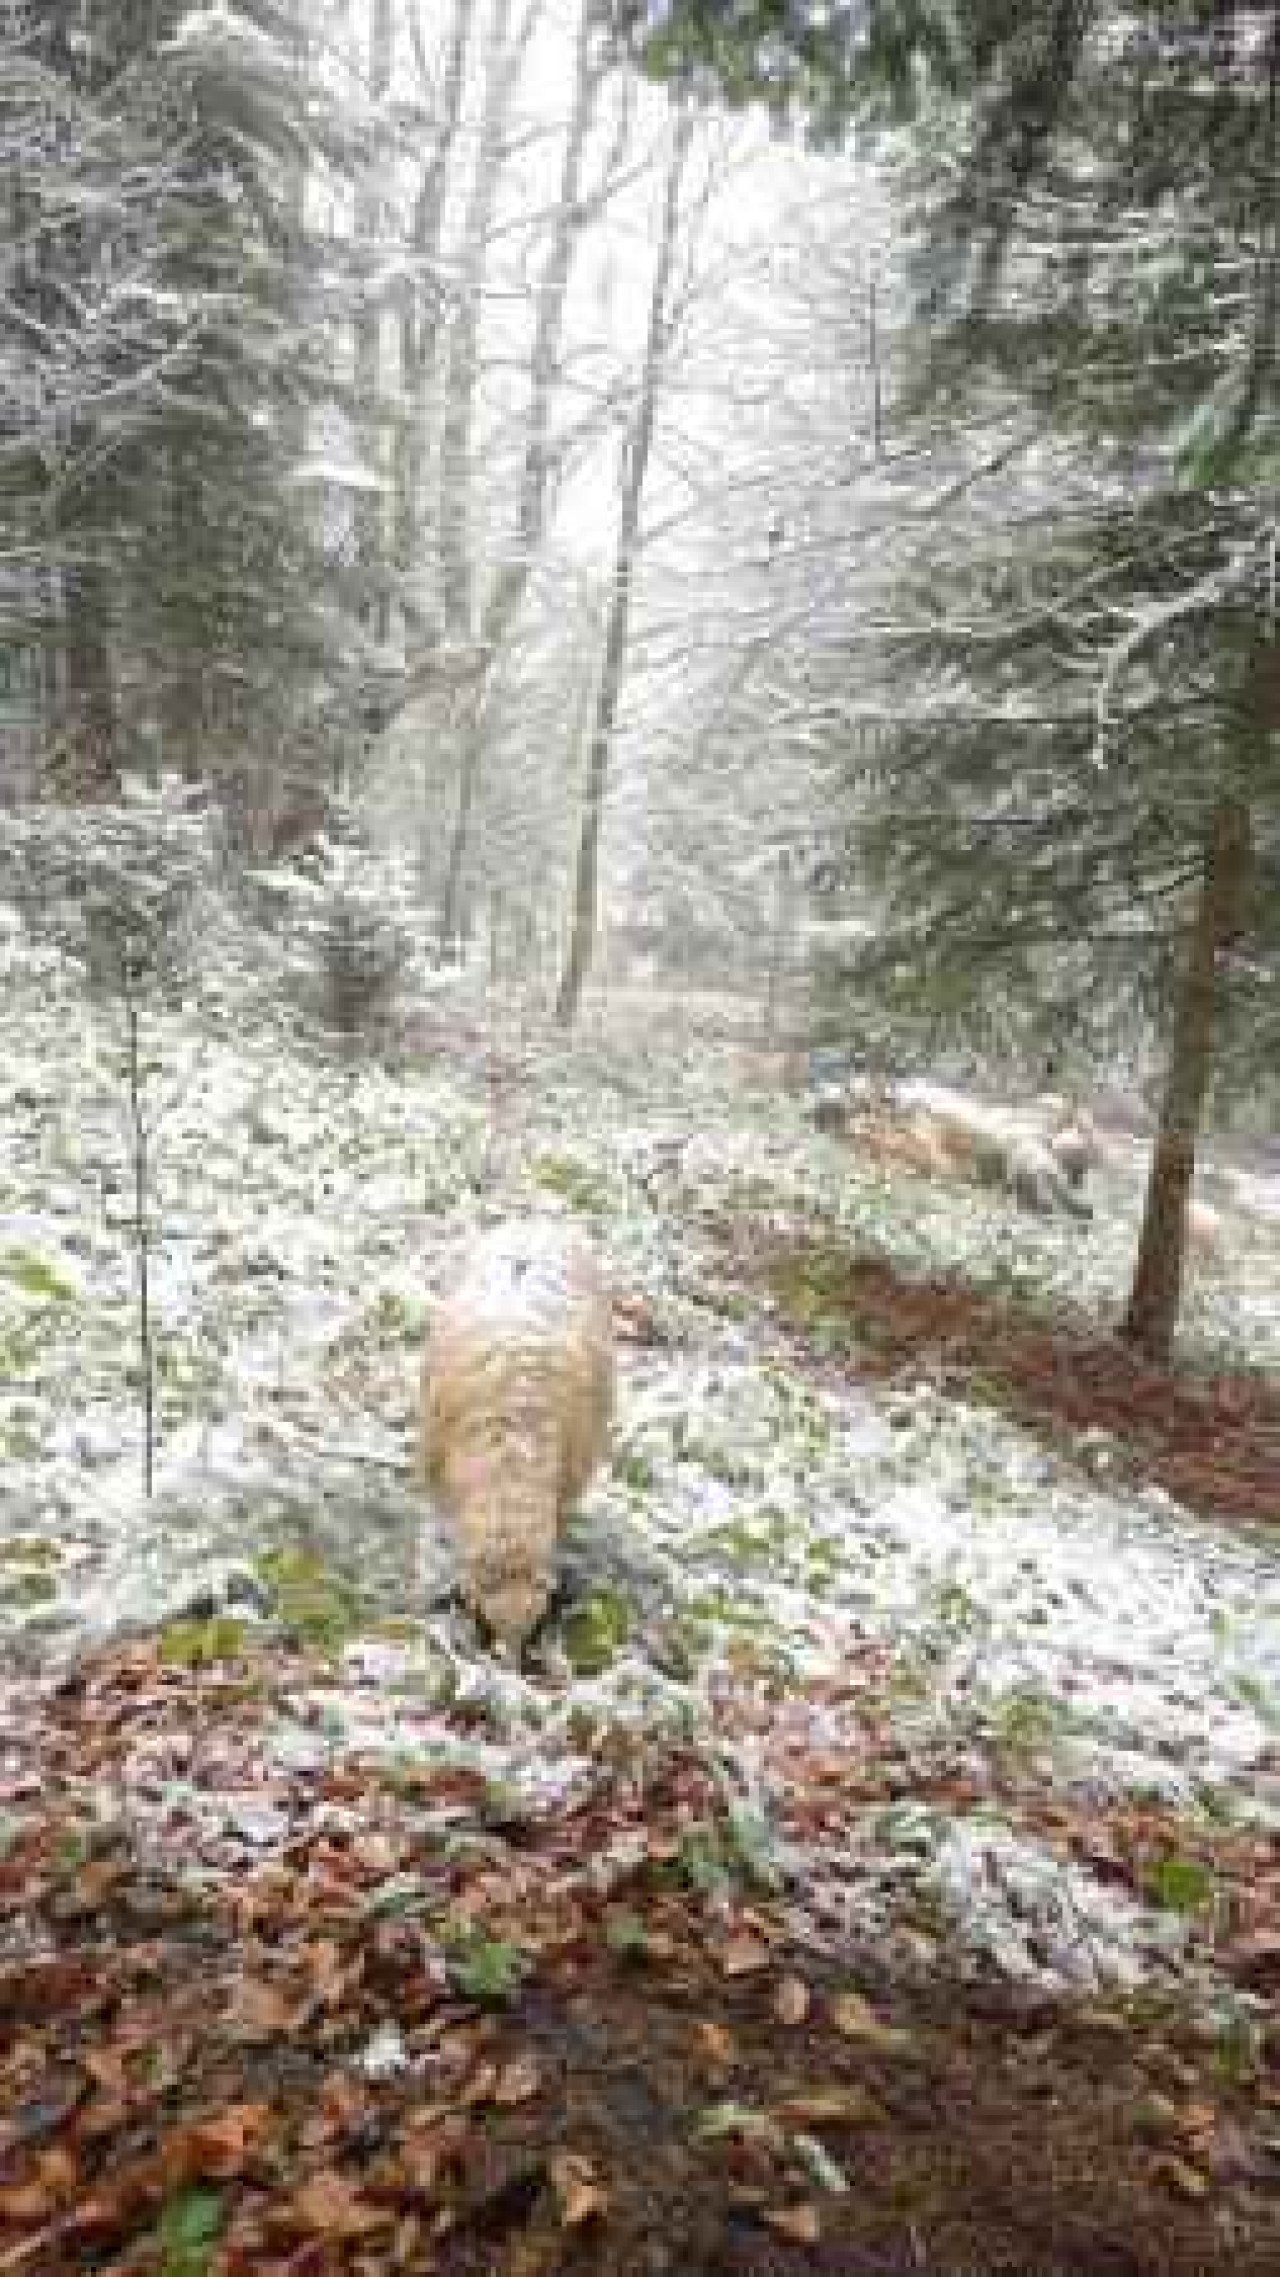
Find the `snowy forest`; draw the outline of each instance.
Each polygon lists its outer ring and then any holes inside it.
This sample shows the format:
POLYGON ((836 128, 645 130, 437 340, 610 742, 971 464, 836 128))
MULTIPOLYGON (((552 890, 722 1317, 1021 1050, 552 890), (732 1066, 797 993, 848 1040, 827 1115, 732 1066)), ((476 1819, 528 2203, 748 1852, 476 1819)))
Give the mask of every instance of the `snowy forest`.
POLYGON ((1274 2277, 1280 2237, 1280 9, 1195 0, 0 0, 0 2277, 580 2277, 1274 2277))

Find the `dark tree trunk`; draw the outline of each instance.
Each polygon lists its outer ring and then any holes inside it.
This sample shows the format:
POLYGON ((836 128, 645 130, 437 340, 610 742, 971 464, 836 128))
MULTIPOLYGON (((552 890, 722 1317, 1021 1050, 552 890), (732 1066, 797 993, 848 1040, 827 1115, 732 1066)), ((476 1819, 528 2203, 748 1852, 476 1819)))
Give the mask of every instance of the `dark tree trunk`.
POLYGON ((1234 799, 1222 799, 1214 811, 1206 837, 1200 897, 1174 1018, 1170 1060, 1149 1178, 1135 1274, 1121 1333, 1147 1357, 1163 1363, 1171 1353, 1179 1308, 1184 1264, 1187 1210, 1202 1112, 1212 1066, 1220 1003, 1219 959, 1222 948, 1238 936, 1244 926, 1251 865, 1251 836, 1247 809, 1234 799))
POLYGON ((461 733, 456 806, 453 817, 441 907, 439 935, 442 952, 449 953, 464 930, 467 914, 464 896, 464 882, 472 816, 487 718, 482 689, 467 707, 461 733))
POLYGON ((601 676, 589 745, 587 774, 574 879, 570 937, 555 1008, 556 1023, 568 1029, 575 1020, 595 945, 599 910, 599 858, 609 769, 625 666, 634 578, 640 548, 642 501, 672 320, 669 301, 677 245, 682 177, 692 138, 692 113, 686 110, 678 117, 667 176, 636 417, 626 452, 617 543, 601 676))
POLYGON ((67 745, 64 760, 66 794, 75 799, 115 796, 119 786, 115 702, 108 635, 105 579, 95 566, 86 565, 71 574, 67 586, 64 642, 67 745))
MULTIPOLYGON (((360 603, 361 618, 379 643, 385 644, 390 630, 385 507, 380 493, 358 500, 356 519, 356 544, 362 588, 360 603)), ((355 381, 359 417, 364 421, 370 461, 382 465, 382 382, 380 352, 381 302, 373 299, 358 319, 355 348, 355 381)), ((365 264, 366 280, 375 272, 386 220, 376 172, 381 152, 366 154, 365 177, 358 194, 356 222, 360 257, 365 264)), ((375 108, 385 102, 391 82, 393 31, 391 0, 374 0, 369 27, 369 96, 375 108)))

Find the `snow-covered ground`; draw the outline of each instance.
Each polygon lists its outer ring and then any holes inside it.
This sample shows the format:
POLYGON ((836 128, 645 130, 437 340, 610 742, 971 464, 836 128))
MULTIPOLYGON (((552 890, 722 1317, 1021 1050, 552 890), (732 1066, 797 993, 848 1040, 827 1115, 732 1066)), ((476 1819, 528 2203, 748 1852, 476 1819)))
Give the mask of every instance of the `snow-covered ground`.
MULTIPOLYGON (((1136 1168, 1112 1172, 1094 1225, 1029 1217, 999 1197, 878 1176, 806 1126, 800 1101, 743 1090, 731 1051, 665 1031, 589 1032, 572 1055, 510 1014, 487 1023, 503 1075, 441 1056, 406 1070, 341 1063, 267 1013, 155 1008, 143 1025, 155 1221, 150 1283, 158 1360, 159 1445, 154 1499, 143 1499, 130 1153, 119 1033, 67 961, 0 928, 5 1037, 0 1094, 0 1655, 33 1673, 88 1638, 170 1618, 211 1588, 251 1599, 273 1552, 302 1550, 360 1591, 349 1695, 328 1709, 359 1740, 405 1745, 404 1704, 484 1697, 484 1735, 458 1739, 497 1773, 552 1794, 601 1720, 715 1729, 717 1688, 732 1670, 780 1698, 830 1678, 870 1643, 893 1655, 887 1708, 906 1745, 960 1759, 995 1745, 1033 1751, 1046 1781, 1070 1795, 1146 1795, 1280 1825, 1280 1538, 1203 1525, 1158 1491, 1109 1488, 1106 1445, 1052 1452, 1017 1427, 924 1381, 839 1387, 831 1372, 804 1371, 767 1311, 729 1278, 712 1218, 780 1228, 803 1217, 915 1269, 1033 1291, 1109 1318, 1124 1293, 1141 1193, 1136 1168), (625 1306, 657 1333, 624 1347, 617 1450, 565 1547, 565 1602, 542 1670, 530 1679, 490 1669, 451 1598, 449 1558, 409 1473, 423 1327, 446 1258, 466 1229, 530 1206, 572 1211, 594 1230, 625 1306)), ((1016 1967, 1035 1888, 1052 1883, 1046 1918, 1084 1924, 1075 1974, 1139 1975, 1178 1939, 1168 1914, 1122 1908, 1026 1842, 956 1814, 899 1811, 835 1858, 815 1844, 809 1864, 857 1910, 887 1904, 904 1874, 1001 1966, 1016 1967)), ((1224 1212, 1223 1254, 1194 1264, 1184 1340, 1189 1352, 1280 1367, 1280 1207, 1264 1179, 1224 1212)))

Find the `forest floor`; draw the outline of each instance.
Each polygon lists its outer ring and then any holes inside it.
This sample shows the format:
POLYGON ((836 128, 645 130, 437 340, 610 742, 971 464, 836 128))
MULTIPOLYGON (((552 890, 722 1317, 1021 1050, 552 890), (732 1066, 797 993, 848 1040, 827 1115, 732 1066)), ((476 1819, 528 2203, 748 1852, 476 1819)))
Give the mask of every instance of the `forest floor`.
MULTIPOLYGON (((1280 2049, 1276 2037, 1215 2028, 1175 1994, 1099 1992, 1068 2003, 999 1980, 879 1967, 870 1948, 844 1960, 797 1931, 781 1895, 733 1870, 716 1795, 696 1754, 676 1750, 605 1777, 569 1811, 506 1825, 477 1778, 428 1766, 359 1763, 265 1779, 265 1724, 317 1676, 279 1652, 194 1675, 137 1646, 84 1665, 24 1730, 25 1816, 0 1865, 0 1911, 9 1953, 0 1974, 0 2269, 161 2277, 230 2272, 801 2272, 1054 2277, 1274 2272, 1280 2247, 1280 2049), (249 1874, 233 1849, 194 1878, 178 1834, 135 1840, 127 1806, 96 1827, 84 1817, 85 1784, 122 1795, 141 1731, 157 1761, 215 1794, 234 1775, 241 1819, 279 1820, 270 1863, 249 1874)), ((1239 1980, 1273 1992, 1280 1979, 1280 1868, 1263 1844, 1197 1844, 1222 1904, 1248 1901, 1253 1929, 1226 1942, 1239 1980)), ((1175 1817, 1150 1807, 1055 1824, 1052 1838, 1132 1888, 1152 1860, 1184 1853, 1175 1817)), ((794 1783, 789 1813, 833 1816, 905 1790, 909 1771, 871 1746, 794 1783)), ((1038 1823, 1033 1794, 1000 1798, 1038 1823)))
POLYGON ((571 1055, 510 1013, 472 1030, 448 1007, 386 1062, 347 1067, 234 1000, 156 1014, 150 1026, 160 1443, 154 1496, 140 1493, 119 1058, 69 972, 8 941, 0 1217, 0 2276, 237 2277, 242 2273, 876 2272, 876 2277, 1179 2277, 1280 2267, 1280 1199, 1264 1178, 1230 1187, 1218 1254, 1195 1264, 1176 1367, 1138 1367, 1112 1337, 1141 1194, 1137 1161, 1102 1182, 1093 1226, 1025 1218, 1009 1202, 860 1164, 734 1053, 664 1023, 663 1050, 598 1030, 571 1055), (448 1557, 405 1473, 424 1320, 451 1246, 477 1222, 534 1205, 588 1220, 617 1285, 624 1382, 615 1458, 566 1540, 561 1600, 522 1672, 490 1664, 454 1601, 448 1557))

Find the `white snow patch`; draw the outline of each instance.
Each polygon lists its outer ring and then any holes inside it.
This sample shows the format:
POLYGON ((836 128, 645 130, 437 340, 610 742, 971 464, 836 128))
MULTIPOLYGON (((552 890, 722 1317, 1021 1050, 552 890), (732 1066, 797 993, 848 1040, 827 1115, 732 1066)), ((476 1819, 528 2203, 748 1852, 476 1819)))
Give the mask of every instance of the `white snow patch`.
POLYGON ((1084 1869, 1001 1827, 961 1821, 947 1832, 927 1876, 970 1962, 1014 1982, 1031 1983, 1051 1992, 1093 1993, 1111 1989, 1133 1991, 1158 1969, 1181 1958, 1187 1942, 1186 1927, 1179 1916, 1144 1908, 1124 1893, 1107 1890, 1084 1869))

